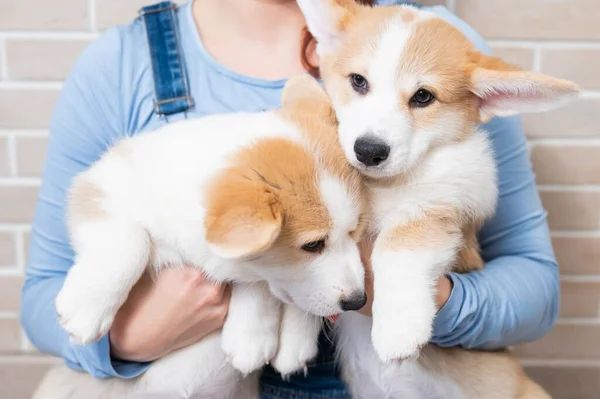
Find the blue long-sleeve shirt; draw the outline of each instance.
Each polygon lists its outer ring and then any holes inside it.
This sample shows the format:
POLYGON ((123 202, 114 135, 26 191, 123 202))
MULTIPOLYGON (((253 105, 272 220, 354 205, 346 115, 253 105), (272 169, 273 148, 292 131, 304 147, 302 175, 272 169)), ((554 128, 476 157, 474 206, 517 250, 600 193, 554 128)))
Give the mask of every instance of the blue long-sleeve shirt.
MULTIPOLYGON (((143 372, 149 364, 111 360, 108 338, 84 347, 70 343, 66 332, 60 327, 53 304, 74 257, 65 226, 66 191, 74 176, 88 167, 117 139, 156 128, 165 122, 154 115, 152 102, 154 89, 147 42, 142 22, 135 21, 128 25, 110 29, 87 48, 77 61, 64 85, 52 119, 44 175, 31 235, 30 254, 22 296, 22 323, 29 339, 40 351, 63 357, 70 367, 88 372, 98 377, 116 376, 128 379, 143 372)), ((544 210, 539 199, 519 118, 495 119, 486 126, 492 140, 499 172, 500 196, 496 216, 485 225, 480 238, 486 265, 483 271, 451 276, 454 284, 451 296, 436 318, 433 341, 439 345, 472 348, 494 348, 537 339, 550 330, 557 316, 559 299, 558 268, 553 254, 544 210)), ((189 117, 225 112, 262 110, 279 106, 284 80, 270 81, 244 76, 226 68, 213 59, 203 46, 193 20, 190 3, 180 9, 181 43, 196 109, 189 117)), ((442 7, 433 7, 433 11, 458 27, 485 53, 490 51, 482 38, 463 22, 442 7)))

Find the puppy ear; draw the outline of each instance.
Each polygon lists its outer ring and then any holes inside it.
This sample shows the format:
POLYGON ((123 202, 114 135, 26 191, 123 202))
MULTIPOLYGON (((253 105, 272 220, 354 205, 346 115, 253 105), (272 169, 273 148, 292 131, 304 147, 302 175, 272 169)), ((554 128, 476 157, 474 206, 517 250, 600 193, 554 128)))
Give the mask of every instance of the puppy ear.
POLYGON ((480 107, 481 119, 486 120, 494 116, 506 116, 524 113, 542 112, 561 107, 577 97, 579 89, 575 83, 546 75, 525 71, 518 67, 505 62, 495 57, 489 57, 477 52, 474 56, 476 61, 470 74, 471 91, 481 99, 480 107))
POLYGON ((331 101, 324 89, 315 78, 307 74, 302 74, 290 78, 286 83, 283 89, 281 101, 283 108, 291 108, 304 105, 302 104, 317 104, 332 108, 331 107, 331 101))
POLYGON ((353 0, 298 0, 297 2, 306 19, 308 29, 315 38, 317 42, 316 53, 321 57, 336 51, 342 39, 346 27, 355 15, 360 6, 353 0))
POLYGON ((238 259, 256 255, 270 248, 279 236, 282 226, 282 212, 275 188, 266 183, 258 176, 254 176, 245 168, 238 167, 223 171, 208 188, 207 209, 205 220, 206 239, 210 249, 217 256, 229 259, 238 259))

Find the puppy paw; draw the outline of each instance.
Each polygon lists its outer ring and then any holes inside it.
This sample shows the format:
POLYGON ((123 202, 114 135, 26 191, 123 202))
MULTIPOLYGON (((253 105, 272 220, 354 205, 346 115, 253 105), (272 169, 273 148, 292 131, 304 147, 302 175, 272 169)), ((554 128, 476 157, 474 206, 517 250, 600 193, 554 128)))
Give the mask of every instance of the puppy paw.
POLYGON ((316 337, 309 334, 302 333, 302 331, 288 331, 280 335, 279 348, 271 363, 274 369, 280 373, 285 377, 297 372, 302 371, 306 372, 306 367, 308 362, 316 357, 318 352, 318 334, 316 337))
POLYGON ((424 306, 419 306, 412 309, 405 308, 396 310, 392 312, 384 312, 385 316, 373 317, 372 342, 375 350, 378 356, 383 363, 388 363, 393 361, 404 360, 409 358, 418 356, 419 351, 431 340, 433 320, 435 316, 435 306, 430 307, 424 306))
POLYGON ((110 291, 102 290, 100 286, 93 287, 86 281, 81 280, 75 273, 70 273, 56 299, 55 306, 62 327, 69 333, 71 342, 82 345, 97 341, 109 331, 119 306, 112 300, 110 291))
POLYGON ((222 339, 222 348, 225 353, 228 360, 235 369, 246 375, 261 368, 271 360, 276 353, 278 344, 278 330, 270 329, 255 329, 251 332, 240 329, 233 329, 229 328, 223 330, 222 339))

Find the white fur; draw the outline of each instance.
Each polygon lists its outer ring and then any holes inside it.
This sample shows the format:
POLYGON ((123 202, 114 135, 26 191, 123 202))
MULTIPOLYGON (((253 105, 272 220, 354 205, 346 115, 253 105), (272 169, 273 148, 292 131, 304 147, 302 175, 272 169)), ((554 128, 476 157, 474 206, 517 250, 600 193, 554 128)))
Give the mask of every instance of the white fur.
POLYGON ((236 369, 247 375, 268 363, 276 354, 278 347, 280 328, 280 311, 281 303, 270 294, 266 285, 261 283, 249 284, 238 283, 233 286, 228 314, 222 330, 222 347, 228 359, 236 369))
MULTIPOLYGON (((340 335, 338 344, 343 374, 353 393, 353 397, 363 399, 375 397, 388 398, 463 398, 458 385, 444 377, 433 375, 422 368, 414 358, 431 337, 433 320, 437 311, 435 297, 437 280, 452 266, 462 237, 450 234, 433 248, 427 241, 421 247, 417 244, 410 250, 395 251, 382 250, 376 241, 372 259, 375 296, 372 319, 366 318, 359 323, 347 321, 350 315, 341 315, 337 328, 340 335), (352 381, 364 381, 364 374, 371 376, 370 384, 358 384, 352 381)), ((427 211, 447 206, 478 218, 489 217, 495 208, 497 194, 495 165, 489 143, 484 132, 476 131, 469 139, 437 148, 421 159, 404 183, 384 188, 375 186, 371 188, 373 193, 372 224, 373 233, 383 237, 386 231, 422 218, 427 211)))
MULTIPOLYGON (((86 343, 94 341, 107 332, 118 309, 126 299, 129 291, 148 266, 157 270, 170 265, 190 264, 200 268, 211 278, 219 282, 235 282, 229 312, 222 334, 214 334, 189 347, 158 360, 138 379, 97 384, 86 375, 73 375, 71 387, 83 392, 96 384, 102 398, 115 398, 127 395, 146 397, 159 394, 166 398, 220 398, 257 397, 256 370, 273 358, 281 341, 282 349, 275 362, 287 374, 301 369, 316 353, 320 320, 307 312, 325 316, 341 313, 340 298, 364 288, 363 270, 355 244, 347 233, 357 227, 361 205, 349 199, 344 184, 318 167, 315 180, 320 181, 322 199, 330 213, 334 226, 326 232, 327 246, 323 253, 294 262, 266 254, 253 259, 226 259, 211 251, 206 242, 204 224, 206 182, 222 168, 229 165, 230 154, 266 137, 277 137, 308 145, 308 140, 291 124, 274 113, 266 113, 217 115, 174 123, 147 134, 124 140, 86 171, 76 178, 75 185, 90 181, 103 194, 97 205, 102 213, 87 220, 70 219, 70 226, 77 258, 57 298, 56 306, 63 326, 77 342, 86 343), (280 304, 272 294, 286 302, 281 331, 280 304)), ((47 398, 62 399, 58 392, 49 392, 47 398)))
MULTIPOLYGON (((338 348, 344 379, 348 383, 354 398, 459 398, 464 397, 456 383, 424 370, 415 359, 421 347, 430 341, 433 321, 437 310, 435 298, 437 280, 448 270, 455 258, 461 241, 460 235, 450 234, 433 248, 427 241, 409 250, 395 251, 383 250, 376 241, 372 259, 375 296, 372 319, 357 315, 343 314, 337 324, 338 348)), ((488 217, 495 208, 497 190, 495 165, 485 133, 476 131, 469 140, 435 149, 414 168, 404 184, 383 188, 373 186, 372 233, 383 235, 391 229, 421 218, 426 211, 448 206, 477 217, 488 217)))
MULTIPOLYGON (((362 60, 369 60, 364 77, 369 81, 369 93, 365 95, 355 94, 350 102, 343 103, 338 99, 335 92, 330 93, 339 119, 339 129, 340 141, 349 161, 366 175, 377 177, 382 176, 391 176, 410 169, 440 136, 441 130, 452 124, 453 115, 448 115, 444 122, 444 126, 437 126, 432 129, 416 131, 412 123, 408 108, 398 106, 400 93, 408 94, 413 93, 426 81, 436 79, 432 76, 424 77, 405 72, 398 74, 404 48, 414 31, 415 24, 433 16, 426 12, 421 12, 412 22, 406 23, 398 16, 390 19, 378 37, 370 44, 376 48, 373 57, 362 56, 362 60), (357 160, 354 150, 354 143, 362 136, 376 137, 389 145, 391 150, 387 160, 378 166, 367 168, 357 160)), ((450 140, 454 137, 443 136, 445 140, 450 140)))
POLYGON ((349 312, 341 315, 335 326, 338 349, 338 360, 342 367, 342 377, 352 394, 353 399, 418 399, 461 399, 466 397, 457 384, 446 377, 431 373, 424 369, 415 358, 383 364, 371 345, 364 344, 370 340, 371 318, 355 312, 349 312))
MULTIPOLYGON (((436 76, 416 76, 417 71, 400 70, 399 66, 407 40, 416 40, 414 26, 423 19, 436 18, 433 14, 419 10, 416 18, 408 22, 392 14, 376 36, 366 38, 359 43, 344 42, 346 35, 335 16, 341 6, 334 1, 299 0, 310 30, 319 42, 322 32, 338 32, 338 38, 326 38, 327 43, 337 42, 337 48, 344 46, 365 46, 371 57, 357 53, 356 59, 343 61, 350 65, 363 75, 370 84, 367 94, 354 94, 348 101, 346 92, 338 93, 328 81, 328 75, 324 72, 325 84, 338 117, 340 142, 349 161, 364 174, 372 178, 372 220, 370 233, 383 239, 388 232, 427 217, 428 212, 452 209, 467 220, 481 220, 493 215, 497 199, 496 167, 486 135, 474 127, 467 139, 460 139, 466 125, 461 116, 448 111, 422 129, 413 125, 407 108, 400 105, 400 95, 411 96, 419 87, 440 85, 436 76), (390 146, 389 157, 377 166, 366 167, 358 161, 354 152, 354 144, 359 137, 374 136, 390 146), (378 184, 379 177, 400 177, 397 184, 378 184)), ((417 242, 411 247, 394 250, 376 239, 372 259, 375 293, 372 319, 358 314, 348 313, 341 315, 336 327, 338 342, 337 348, 343 376, 354 398, 422 398, 426 399, 471 397, 456 382, 423 369, 414 358, 431 337, 433 321, 436 313, 435 292, 437 281, 452 265, 458 253, 462 238, 461 233, 437 233, 435 243, 417 242)), ((506 81, 505 77, 486 74, 479 79, 475 94, 483 98, 491 94, 496 95, 480 113, 505 115, 515 111, 526 112, 538 105, 544 110, 559 105, 575 91, 574 86, 557 85, 552 90, 540 79, 506 81)), ((335 65, 336 53, 327 44, 321 51, 329 57, 327 65, 335 65)), ((339 85, 344 76, 331 76, 339 85)), ((352 22, 345 20, 343 25, 350 30, 352 22)))
POLYGON ((276 355, 272 361, 272 366, 277 370, 285 377, 299 370, 306 370, 306 363, 318 354, 318 339, 322 325, 322 319, 301 310, 297 306, 285 304, 283 310, 283 315, 280 330, 279 347, 276 355))
POLYGON ((343 32, 340 31, 338 27, 329 23, 333 19, 337 18, 336 13, 341 11, 341 8, 328 7, 323 1, 317 0, 297 0, 298 5, 306 17, 308 27, 315 37, 318 37, 319 43, 316 51, 318 55, 322 56, 334 52, 339 46, 343 32))
MULTIPOLYGON (((437 281, 451 266, 456 256, 462 236, 449 234, 433 246, 427 241, 411 249, 394 252, 381 248, 377 240, 372 258, 374 277, 375 300, 373 304, 373 328, 372 333, 373 345, 381 360, 385 362, 418 354, 421 346, 429 342, 433 319, 437 310, 435 302, 435 289, 437 281)), ((423 217, 424 212, 446 206, 480 218, 489 216, 495 207, 496 187, 495 165, 487 142, 483 133, 476 133, 470 139, 434 150, 414 171, 406 183, 386 188, 375 188, 373 215, 375 223, 374 230, 384 238, 386 231, 423 217)))
POLYGON ((519 114, 525 112, 536 113, 543 112, 563 106, 576 97, 577 93, 573 84, 568 84, 565 88, 557 85, 548 85, 547 81, 538 75, 531 73, 489 71, 480 69, 475 71, 473 75, 474 86, 472 91, 482 99, 482 115, 488 115, 507 116, 519 114))

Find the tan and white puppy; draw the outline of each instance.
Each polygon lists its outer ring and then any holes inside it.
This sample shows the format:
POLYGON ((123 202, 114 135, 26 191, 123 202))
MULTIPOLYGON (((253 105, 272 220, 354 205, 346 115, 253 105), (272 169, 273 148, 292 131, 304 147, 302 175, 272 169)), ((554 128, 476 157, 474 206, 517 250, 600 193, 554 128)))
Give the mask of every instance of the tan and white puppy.
POLYGON ((316 353, 321 318, 306 315, 329 316, 365 305, 364 272, 356 244, 362 229, 362 216, 367 206, 362 176, 348 164, 338 144, 335 116, 325 92, 313 78, 301 77, 289 81, 284 90, 281 111, 219 115, 169 124, 153 132, 129 138, 117 144, 86 171, 76 177, 69 194, 69 226, 76 258, 55 303, 62 325, 75 341, 86 345, 107 333, 120 306, 144 271, 159 272, 163 267, 186 264, 196 266, 216 281, 233 283, 231 303, 223 330, 155 362, 145 374, 135 380, 94 380, 91 376, 62 367, 51 372, 38 391, 37 398, 63 399, 67 397, 108 399, 125 397, 212 398, 257 397, 256 375, 246 376, 272 360, 276 368, 286 374, 301 369, 316 353))
POLYGON ((340 357, 345 378, 356 398, 500 398, 535 397, 523 392, 533 386, 507 354, 485 354, 425 347, 431 338, 433 321, 436 314, 435 289, 438 279, 452 268, 462 271, 483 267, 475 235, 484 220, 494 213, 497 196, 496 168, 488 139, 478 125, 492 117, 550 110, 566 103, 577 95, 578 89, 573 83, 530 72, 478 52, 460 31, 434 14, 411 6, 371 7, 358 5, 352 0, 297 0, 316 39, 322 77, 338 118, 340 142, 350 162, 365 175, 373 197, 372 220, 369 233, 375 239, 372 260, 375 290, 372 320, 353 312, 341 316, 338 324, 340 357))

